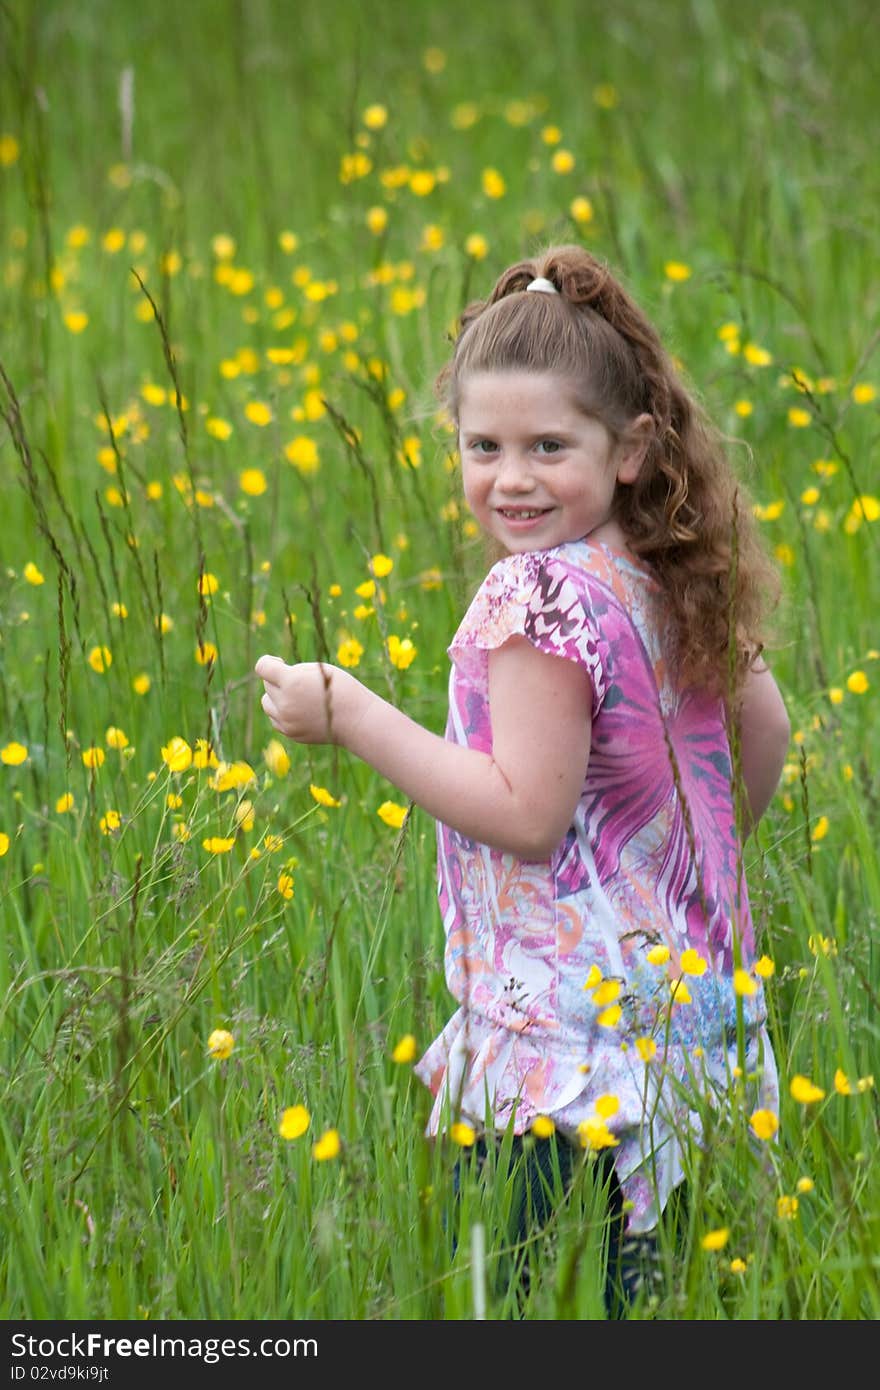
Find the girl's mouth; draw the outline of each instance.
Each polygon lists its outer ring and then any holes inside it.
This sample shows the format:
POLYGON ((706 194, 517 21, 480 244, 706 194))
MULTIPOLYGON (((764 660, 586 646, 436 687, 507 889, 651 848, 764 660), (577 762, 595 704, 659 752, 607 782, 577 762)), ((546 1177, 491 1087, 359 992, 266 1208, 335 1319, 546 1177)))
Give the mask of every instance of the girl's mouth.
POLYGON ((551 509, 519 508, 497 508, 498 513, 503 517, 505 521, 515 523, 533 521, 547 515, 551 509))

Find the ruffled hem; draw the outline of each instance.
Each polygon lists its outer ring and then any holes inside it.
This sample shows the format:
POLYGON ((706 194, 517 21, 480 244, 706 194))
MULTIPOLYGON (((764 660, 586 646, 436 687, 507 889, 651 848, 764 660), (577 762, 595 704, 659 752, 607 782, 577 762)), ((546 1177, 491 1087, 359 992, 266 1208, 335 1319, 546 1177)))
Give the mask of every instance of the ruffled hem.
MULTIPOLYGON (((693 1053, 683 1048, 670 1049, 664 1059, 645 1063, 635 1048, 614 1047, 591 1065, 564 1045, 543 1039, 539 1045, 460 1008, 417 1064, 414 1071, 435 1097, 426 1132, 435 1137, 461 1117, 478 1128, 512 1129, 515 1134, 525 1133, 539 1114, 553 1119, 559 1131, 575 1138, 582 1122, 593 1123, 612 1151, 615 1168, 629 1211, 628 1229, 640 1233, 654 1228, 674 1188, 683 1180, 682 1148, 702 1140, 702 1127, 698 1105, 710 1097, 719 1106, 730 1093, 730 1079, 737 1061, 735 1048, 694 1059, 693 1053), (690 1089, 695 1104, 686 1102, 690 1089), (609 1099, 617 1103, 609 1113, 609 1099)), ((778 1082, 775 1061, 765 1028, 747 1040, 747 1069, 758 1073, 753 1106, 778 1111, 778 1082)))

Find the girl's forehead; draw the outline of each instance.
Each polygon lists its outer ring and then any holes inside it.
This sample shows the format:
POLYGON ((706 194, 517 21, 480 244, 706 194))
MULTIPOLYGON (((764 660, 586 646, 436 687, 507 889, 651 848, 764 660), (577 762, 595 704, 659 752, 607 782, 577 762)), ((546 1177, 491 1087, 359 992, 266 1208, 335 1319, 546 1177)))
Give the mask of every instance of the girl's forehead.
POLYGON ((520 370, 468 371, 459 381, 458 404, 459 423, 463 425, 470 419, 495 419, 501 424, 513 419, 543 422, 547 426, 564 419, 583 419, 585 413, 579 404, 574 384, 569 378, 561 374, 520 370))

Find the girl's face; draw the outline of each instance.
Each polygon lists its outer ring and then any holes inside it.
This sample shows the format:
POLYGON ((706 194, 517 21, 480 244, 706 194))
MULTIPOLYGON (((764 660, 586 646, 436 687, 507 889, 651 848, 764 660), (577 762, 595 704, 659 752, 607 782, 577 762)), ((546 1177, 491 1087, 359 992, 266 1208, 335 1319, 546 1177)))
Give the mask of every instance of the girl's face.
POLYGON ((612 514, 617 484, 635 481, 646 446, 628 441, 616 443, 603 423, 579 410, 568 381, 551 373, 507 370, 470 373, 462 380, 459 398, 459 441, 465 498, 479 525, 510 553, 545 549, 587 537, 625 551, 627 539, 612 514))

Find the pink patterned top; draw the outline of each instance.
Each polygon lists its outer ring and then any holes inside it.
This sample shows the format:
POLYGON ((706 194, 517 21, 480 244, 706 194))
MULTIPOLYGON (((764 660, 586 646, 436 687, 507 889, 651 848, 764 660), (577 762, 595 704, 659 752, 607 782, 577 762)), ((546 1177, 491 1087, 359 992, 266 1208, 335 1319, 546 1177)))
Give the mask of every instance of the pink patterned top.
POLYGON ((592 689, 591 751, 573 824, 549 859, 533 863, 482 845, 438 823, 439 900, 446 934, 446 980, 460 1007, 415 1068, 436 1097, 427 1132, 435 1134, 459 1117, 522 1133, 541 1114, 574 1137, 581 1122, 593 1122, 590 1144, 611 1146, 633 1231, 650 1230, 682 1173, 680 1147, 701 1135, 699 1104, 726 1102, 733 1067, 755 1078, 747 1104, 778 1110, 777 1073, 766 1029, 762 982, 751 973, 754 994, 734 992, 733 968, 751 970, 755 945, 734 817, 730 752, 722 703, 696 689, 676 689, 664 658, 664 595, 649 566, 599 542, 581 540, 548 550, 509 555, 490 570, 452 641, 447 739, 487 752, 492 745, 488 690, 488 652, 521 634, 541 650, 584 666, 592 689), (653 964, 648 955, 657 946, 669 948, 669 961, 653 964), (671 999, 683 966, 686 991, 671 999))

